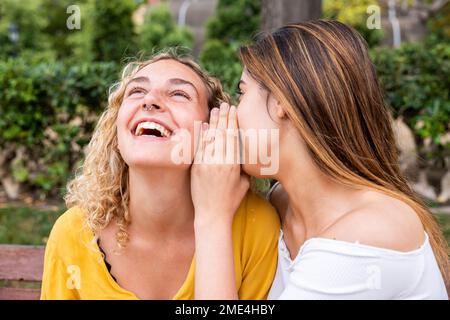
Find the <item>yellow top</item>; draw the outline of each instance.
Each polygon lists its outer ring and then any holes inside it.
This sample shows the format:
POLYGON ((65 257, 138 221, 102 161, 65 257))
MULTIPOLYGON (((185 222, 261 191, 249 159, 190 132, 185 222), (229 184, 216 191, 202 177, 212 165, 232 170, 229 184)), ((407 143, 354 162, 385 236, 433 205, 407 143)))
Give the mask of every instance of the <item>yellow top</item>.
MULTIPOLYGON (((85 224, 85 215, 79 207, 73 207, 58 218, 50 234, 46 248, 42 286, 41 299, 138 299, 136 295, 120 287, 110 274, 104 262, 103 257, 95 240, 93 232, 85 224)), ((277 248, 280 226, 279 219, 275 211, 266 201, 252 193, 248 193, 243 200, 235 215, 233 223, 233 241, 236 282, 240 299, 266 299, 275 274, 277 263, 277 248)), ((195 256, 194 255, 187 277, 179 290, 173 298, 183 300, 194 299, 195 256)))

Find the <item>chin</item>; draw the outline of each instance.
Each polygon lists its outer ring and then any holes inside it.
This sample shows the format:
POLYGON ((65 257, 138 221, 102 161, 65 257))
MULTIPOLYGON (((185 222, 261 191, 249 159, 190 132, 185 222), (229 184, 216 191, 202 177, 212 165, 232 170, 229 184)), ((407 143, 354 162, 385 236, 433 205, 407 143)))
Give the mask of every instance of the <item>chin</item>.
POLYGON ((242 170, 247 174, 253 177, 261 179, 274 179, 275 177, 278 173, 278 168, 272 167, 267 165, 257 164, 243 164, 242 166, 242 170))
POLYGON ((264 178, 261 174, 261 170, 260 172, 261 166, 258 164, 243 164, 242 166, 242 170, 247 174, 254 177, 259 178, 264 178))
POLYGON ((170 155, 166 155, 147 152, 143 153, 144 152, 136 152, 127 156, 123 156, 124 161, 126 162, 129 167, 149 167, 147 168, 156 167, 174 167, 177 165, 171 160, 170 155))

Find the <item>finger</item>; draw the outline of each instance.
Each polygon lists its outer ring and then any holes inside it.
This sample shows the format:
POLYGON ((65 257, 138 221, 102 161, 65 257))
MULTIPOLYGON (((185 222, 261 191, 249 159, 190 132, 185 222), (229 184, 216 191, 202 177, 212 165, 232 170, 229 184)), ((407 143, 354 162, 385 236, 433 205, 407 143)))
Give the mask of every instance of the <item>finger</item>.
POLYGON ((226 155, 227 163, 233 164, 238 163, 239 157, 239 141, 237 125, 237 111, 235 106, 231 106, 229 111, 228 122, 227 136, 226 147, 226 155))
POLYGON ((217 129, 222 130, 226 130, 228 125, 228 121, 229 105, 226 103, 222 103, 220 106, 219 118, 217 126, 217 129))
POLYGON ((204 153, 205 145, 205 134, 208 128, 208 124, 206 123, 200 123, 199 136, 197 150, 195 154, 194 162, 195 164, 199 164, 203 162, 204 153))
POLYGON ((227 136, 228 117, 229 113, 229 105, 226 103, 222 103, 220 107, 219 118, 215 135, 214 139, 215 141, 215 155, 214 155, 216 163, 224 164, 229 163, 226 157, 227 141, 228 141, 227 136))
POLYGON ((227 133, 226 130, 222 130, 216 129, 213 144, 214 142, 214 159, 216 164, 225 164, 226 162, 226 150, 227 136, 226 138, 227 133))
POLYGON ((210 129, 216 129, 218 124, 219 118, 220 109, 218 108, 213 108, 210 113, 210 117, 209 126, 210 129))
POLYGON ((194 121, 194 133, 195 137, 194 146, 194 154, 196 154, 201 145, 200 146, 202 135, 202 126, 203 122, 199 121, 194 121))
POLYGON ((216 162, 215 157, 216 153, 215 146, 215 138, 216 140, 215 134, 217 130, 215 129, 211 130, 210 127, 205 133, 204 149, 203 158, 203 163, 210 164, 212 164, 216 162))
POLYGON ((228 119, 228 128, 231 129, 236 129, 238 128, 237 117, 237 110, 235 106, 231 106, 229 110, 228 119))
POLYGON ((219 114, 220 112, 219 108, 213 108, 210 113, 209 129, 208 129, 204 139, 207 141, 212 141, 214 140, 215 130, 216 130, 219 118, 219 114))

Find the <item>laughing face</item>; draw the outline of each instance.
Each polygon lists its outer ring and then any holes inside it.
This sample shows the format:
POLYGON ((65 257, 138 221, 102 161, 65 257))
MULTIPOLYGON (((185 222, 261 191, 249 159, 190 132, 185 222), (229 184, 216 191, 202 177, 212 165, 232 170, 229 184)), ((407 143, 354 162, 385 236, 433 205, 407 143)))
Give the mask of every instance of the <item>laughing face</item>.
MULTIPOLYGON (((172 160, 171 155, 173 149, 177 143, 177 136, 182 132, 190 134, 192 147, 194 143, 194 121, 206 121, 208 117, 207 89, 202 80, 191 68, 174 60, 160 60, 146 66, 137 72, 128 82, 117 118, 118 147, 122 157, 129 167, 166 167, 181 166, 172 160)), ((183 166, 188 168, 189 164, 183 166)))

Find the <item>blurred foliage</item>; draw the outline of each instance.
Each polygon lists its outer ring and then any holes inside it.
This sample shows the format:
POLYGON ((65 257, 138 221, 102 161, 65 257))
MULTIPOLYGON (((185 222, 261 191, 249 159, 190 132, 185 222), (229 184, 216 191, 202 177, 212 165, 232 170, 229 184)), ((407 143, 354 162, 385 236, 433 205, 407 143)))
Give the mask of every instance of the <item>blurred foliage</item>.
POLYGON ((134 28, 132 18, 132 14, 137 7, 135 1, 131 0, 109 1, 111 0, 94 0, 94 9, 90 11, 92 15, 89 20, 92 25, 91 34, 93 44, 92 49, 94 59, 98 61, 119 61, 127 55, 134 54, 136 50, 134 28))
MULTIPOLYGON (((118 79, 121 61, 139 51, 147 53, 169 46, 192 47, 193 35, 188 29, 177 27, 166 3, 151 7, 146 14, 142 25, 134 26, 131 15, 145 0, 108 1, 104 0, 81 0, 76 3, 81 8, 81 30, 68 30, 65 25, 69 15, 66 10, 70 0, 0 0, 0 158, 5 160, 0 170, 10 175, 23 191, 29 190, 43 197, 60 195, 68 178, 81 159, 83 147, 88 143, 99 112, 106 106, 108 86, 118 79), (16 24, 19 35, 16 45, 11 40, 11 24, 16 24)), ((324 0, 324 17, 339 20, 356 28, 373 48, 372 54, 388 102, 393 108, 397 116, 401 115, 415 132, 422 154, 435 164, 442 165, 446 158, 450 158, 450 107, 449 103, 450 55, 449 49, 450 25, 450 4, 429 20, 427 41, 422 44, 405 44, 399 48, 375 48, 382 36, 381 30, 367 30, 367 5, 375 4, 377 0, 324 0)), ((242 69, 237 53, 240 46, 249 43, 260 27, 261 0, 218 0, 217 9, 206 25, 206 38, 199 59, 202 66, 212 74, 220 78, 226 91, 234 94, 242 69)))
POLYGON ((238 44, 228 44, 216 39, 210 39, 204 43, 200 58, 200 62, 203 68, 204 68, 211 74, 219 78, 226 92, 230 93, 232 96, 236 96, 237 87, 242 71, 242 67, 237 54, 239 46, 238 44))
POLYGON ((367 20, 369 16, 367 12, 368 5, 378 5, 378 0, 323 0, 323 18, 337 20, 353 27, 364 37, 370 47, 374 47, 380 43, 383 37, 383 31, 380 29, 367 29, 367 20))
POLYGON ((40 3, 32 0, 14 1, 16 0, 2 0, 0 3, 0 59, 10 56, 14 56, 20 53, 38 55, 43 52, 51 56, 50 50, 51 48, 49 36, 39 31, 44 29, 47 23, 46 15, 36 14, 36 12, 40 12, 40 3), (13 25, 16 27, 18 37, 15 45, 11 39, 13 25))
POLYGON ((20 205, 12 205, 14 206, 2 207, 0 209, 0 244, 12 244, 35 245, 44 245, 47 241, 49 233, 57 218, 63 213, 64 209, 63 207, 56 207, 42 208, 42 209, 20 205))
POLYGON ((17 58, 0 62, 0 112, 0 157, 6 160, 2 168, 2 172, 9 172, 15 180, 20 183, 23 189, 34 191, 42 197, 49 195, 60 196, 58 192, 65 184, 74 167, 82 156, 82 148, 88 143, 99 112, 104 109, 107 98, 107 91, 110 84, 117 79, 119 65, 109 62, 66 64, 54 61, 32 65, 23 59, 17 58))
POLYGON ((450 142, 450 44, 442 43, 429 47, 421 43, 406 43, 397 49, 384 47, 373 50, 372 55, 380 81, 384 89, 387 103, 394 108, 395 116, 403 116, 418 138, 419 145, 424 156, 428 159, 433 161, 432 165, 438 165, 445 168, 444 159, 449 156, 450 142))
POLYGON ((66 24, 72 13, 67 13, 67 8, 74 3, 69 0, 25 0, 21 1, 9 0, 1 0, 0 5, 0 58, 5 58, 13 56, 20 56, 37 61, 42 61, 54 58, 61 60, 67 60, 77 63, 81 61, 113 61, 117 62, 126 57, 135 54, 137 50, 136 39, 132 15, 137 5, 136 1, 132 0, 111 1, 107 0, 80 0, 75 3, 80 9, 80 15, 81 29, 69 30, 66 24), (18 30, 18 42, 14 46, 10 38, 10 29, 12 24, 16 25, 18 30))
POLYGON ((450 43, 450 2, 445 7, 428 21, 428 33, 427 40, 431 42, 436 43, 443 42, 450 43))
POLYGON ((436 214, 436 217, 440 226, 444 236, 447 240, 447 241, 450 246, 450 216, 447 212, 447 214, 436 214))
MULTIPOLYGON (((67 26, 67 20, 70 14, 66 12, 68 7, 74 3, 70 0, 39 0, 40 4, 37 12, 39 16, 46 17, 43 27, 34 31, 36 33, 45 34, 49 46, 53 51, 56 58, 61 59, 71 56, 75 46, 72 42, 71 39, 74 35, 80 31, 75 29, 71 31, 67 26)), ((78 6, 86 4, 86 0, 77 1, 78 6)), ((84 11, 80 11, 80 22, 83 17, 84 11)))
POLYGON ((145 16, 144 23, 140 28, 138 37, 139 49, 147 53, 155 52, 167 47, 177 47, 192 48, 194 39, 193 33, 187 28, 178 27, 171 15, 168 5, 163 3, 152 7, 148 10, 145 16))
POLYGON ((247 42, 254 34, 258 29, 260 24, 261 0, 219 0, 217 6, 216 13, 207 23, 207 39, 220 39, 226 43, 231 43, 235 42, 242 43, 247 42))
POLYGON ((221 80, 226 92, 235 93, 236 89, 242 70, 237 53, 239 47, 243 44, 248 43, 259 28, 260 22, 261 0, 219 0, 217 6, 216 13, 207 23, 206 29, 207 33, 206 39, 200 57, 200 62, 203 67, 221 80))

